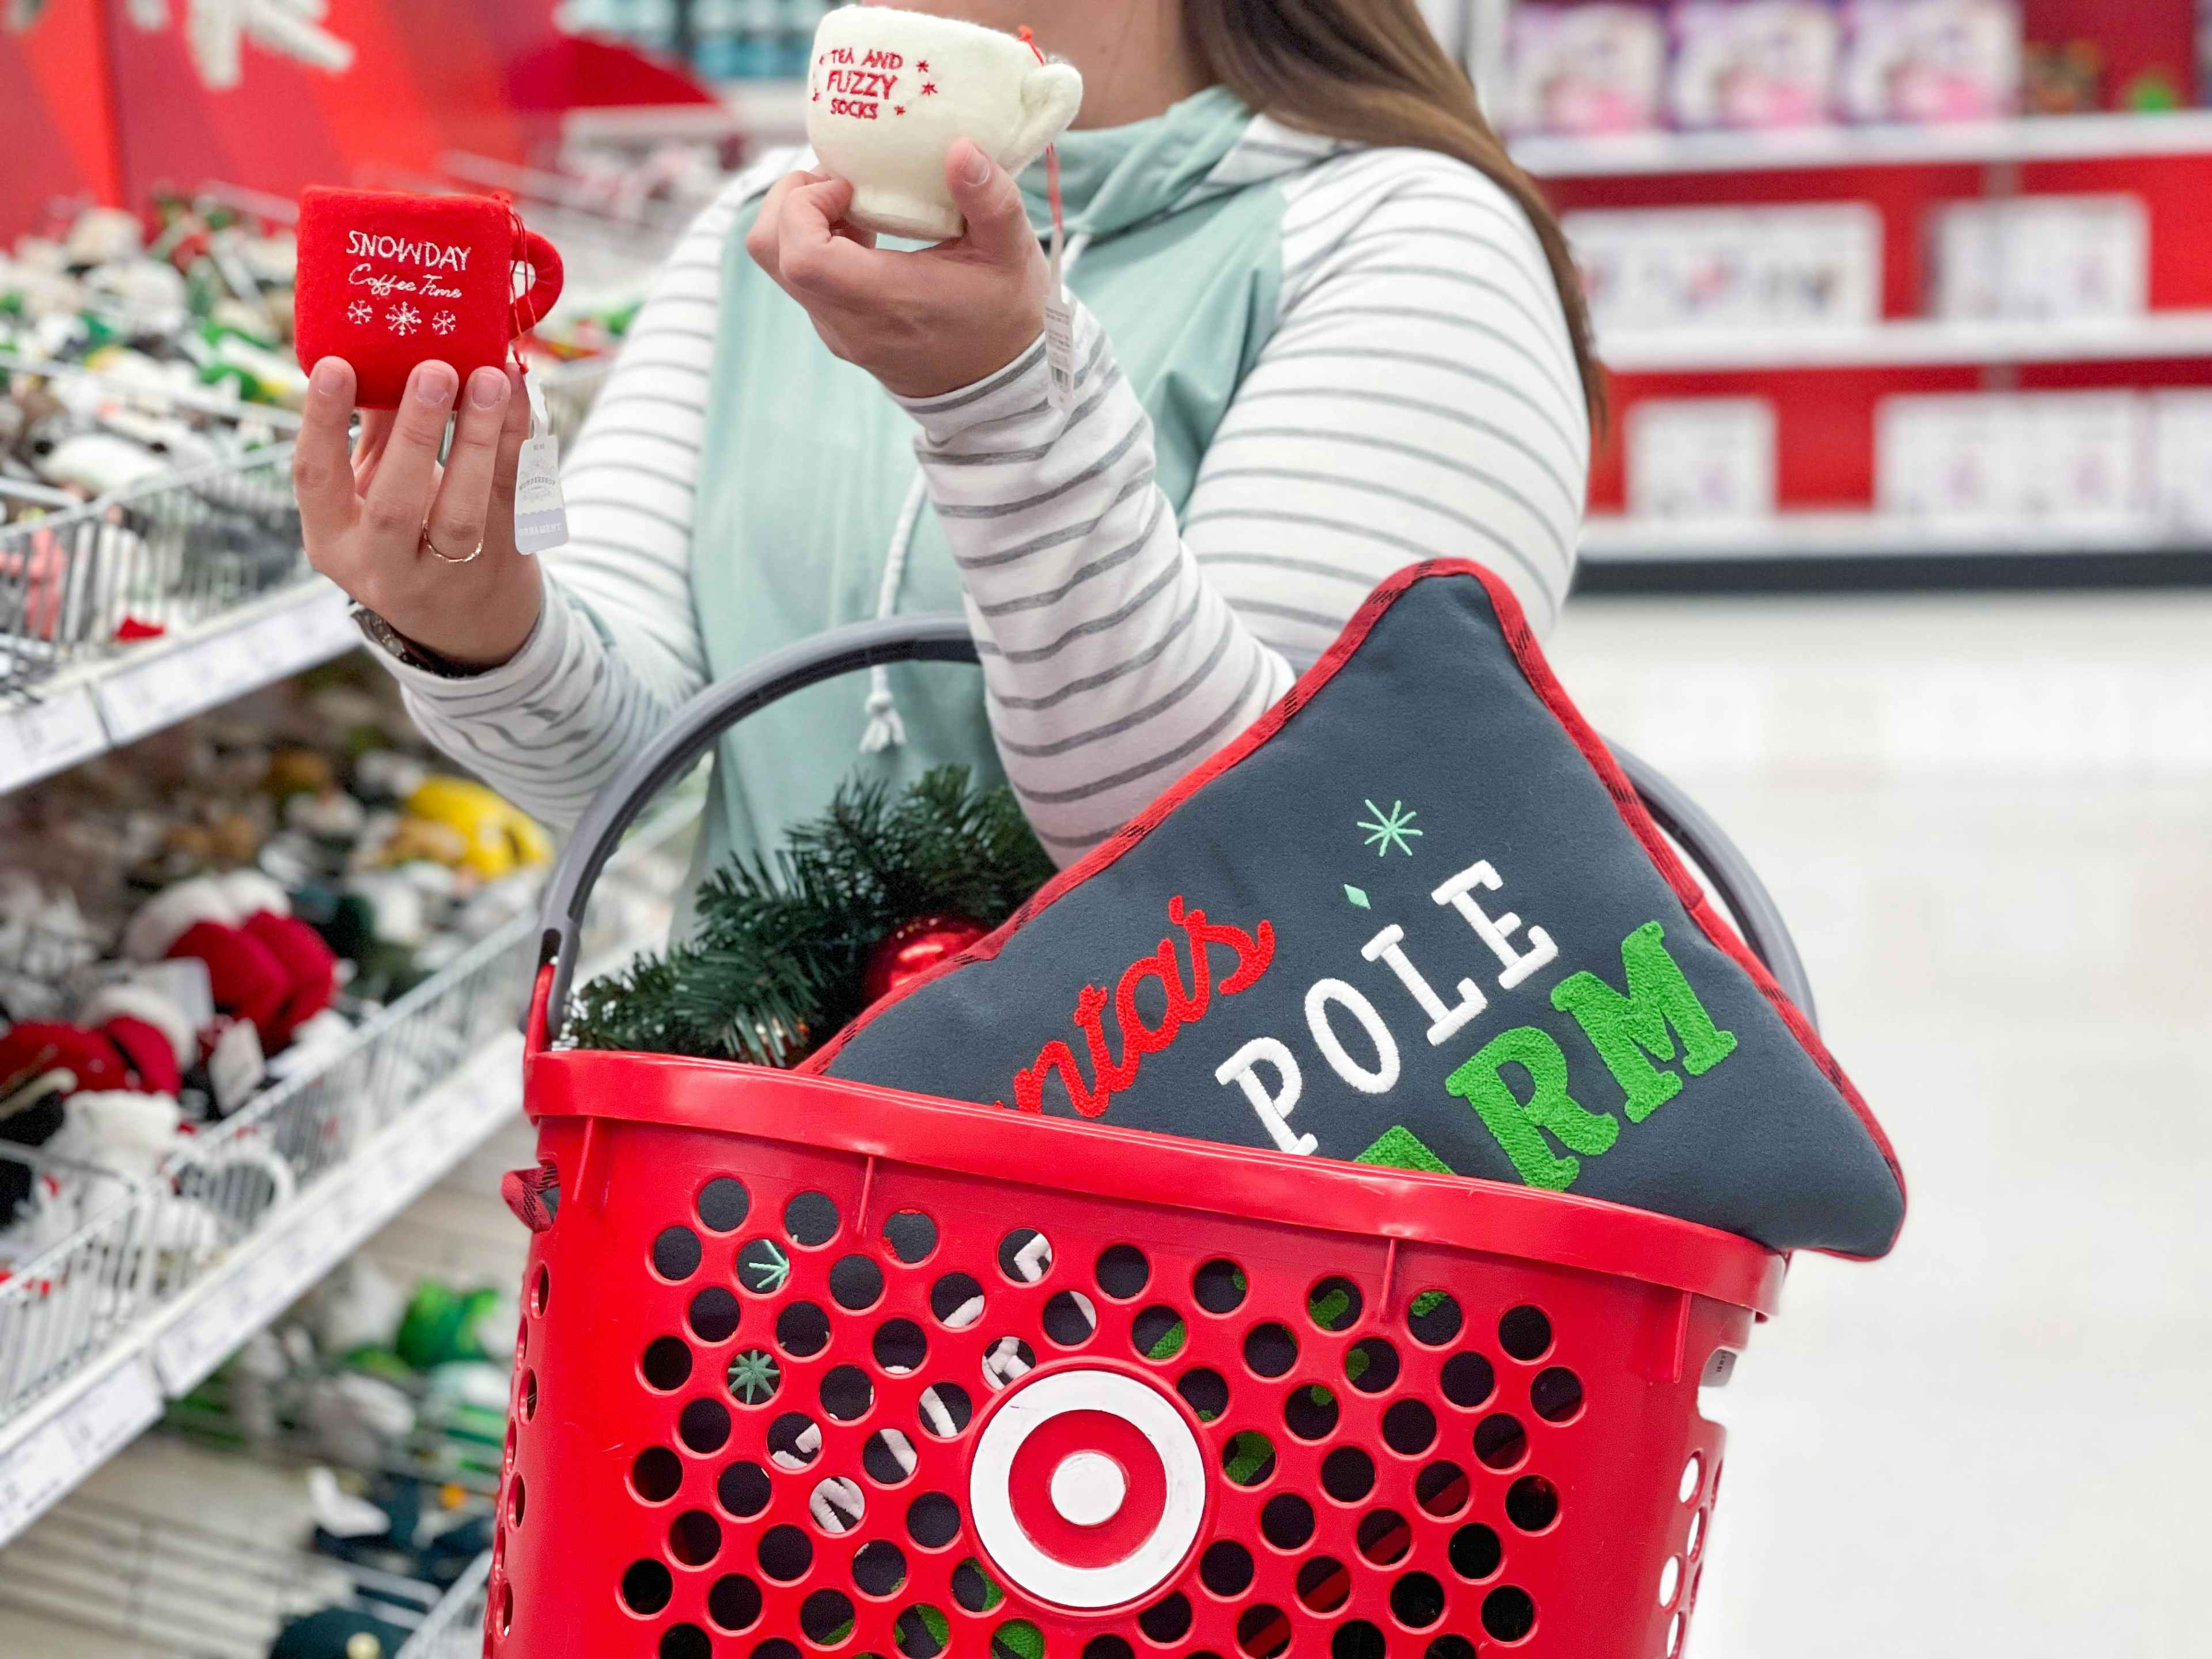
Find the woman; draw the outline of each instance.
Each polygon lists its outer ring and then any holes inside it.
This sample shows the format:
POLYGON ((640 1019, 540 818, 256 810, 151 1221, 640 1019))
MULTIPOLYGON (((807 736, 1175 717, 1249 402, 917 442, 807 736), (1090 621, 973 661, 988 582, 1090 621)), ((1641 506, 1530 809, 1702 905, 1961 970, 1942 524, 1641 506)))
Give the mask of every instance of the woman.
MULTIPOLYGON (((1080 379, 1066 413, 1047 399, 1043 167, 1018 182, 963 143, 947 163, 968 235, 927 252, 884 251, 838 226, 848 187, 775 157, 731 184, 663 270, 564 471, 573 541, 538 562, 513 550, 512 483, 527 410, 506 377, 423 365, 397 416, 371 414, 349 459, 352 371, 335 359, 317 365, 295 469, 311 557, 361 602, 423 729, 459 759, 548 821, 569 822, 690 696, 778 646, 867 616, 966 607, 985 665, 895 668, 868 689, 821 685, 738 728, 721 746, 707 855, 773 843, 858 769, 898 780, 951 759, 991 775, 994 748, 1047 847, 1065 863, 1083 854, 1279 697, 1393 568, 1434 556, 1477 559, 1511 583, 1540 632, 1555 620, 1571 580, 1599 386, 1582 305, 1558 226, 1497 142, 1410 0, 1098 0, 1057 9, 1040 43, 1085 71, 1084 115, 1060 146, 1080 379), (458 394, 453 444, 441 478, 434 455, 458 394)), ((1033 10, 1024 0, 931 0, 931 9, 1010 29, 1033 10)))

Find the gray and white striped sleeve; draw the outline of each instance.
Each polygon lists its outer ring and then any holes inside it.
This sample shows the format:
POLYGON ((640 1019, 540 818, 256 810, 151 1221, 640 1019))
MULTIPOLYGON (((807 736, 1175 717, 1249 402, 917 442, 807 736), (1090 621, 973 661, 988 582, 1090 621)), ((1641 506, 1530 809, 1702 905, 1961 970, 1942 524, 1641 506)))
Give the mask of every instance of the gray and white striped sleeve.
POLYGON ((1279 325, 1215 435, 1180 526, 1156 483, 1152 425, 1093 319, 1080 314, 1078 396, 1065 415, 1049 406, 1042 344, 990 382, 908 406, 923 428, 916 450, 962 574, 984 665, 994 731, 1009 775, 1046 845, 1065 862, 1090 849, 1255 719, 1326 648, 1373 586, 1407 562, 1451 556, 1480 562, 1510 582, 1540 634, 1555 623, 1571 579, 1589 455, 1588 417, 1559 299, 1539 244, 1517 204, 1472 168, 1423 151, 1357 151, 1298 179, 1288 191, 1279 325))
POLYGON ((799 159, 787 151, 746 170, 692 223, 658 274, 562 471, 572 539, 543 556, 544 608, 536 630, 514 659, 483 674, 453 680, 387 661, 403 684, 410 713, 430 741, 535 816, 554 826, 571 824, 626 762, 708 678, 690 586, 692 521, 725 250, 744 204, 799 159))

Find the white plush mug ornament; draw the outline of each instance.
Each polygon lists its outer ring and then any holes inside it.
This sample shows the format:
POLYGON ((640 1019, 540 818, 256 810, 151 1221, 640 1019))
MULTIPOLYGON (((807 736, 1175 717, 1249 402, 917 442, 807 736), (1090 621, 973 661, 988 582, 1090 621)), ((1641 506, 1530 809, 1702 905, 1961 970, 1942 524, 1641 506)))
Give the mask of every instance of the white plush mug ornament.
POLYGON ((848 222, 867 231, 932 242, 957 238, 966 227, 945 184, 946 156, 956 139, 969 137, 1008 170, 1018 173, 1036 160, 1074 119, 1082 100, 1082 76, 1070 64, 1044 61, 1026 40, 977 25, 875 5, 854 4, 829 12, 817 30, 809 75, 808 137, 822 168, 856 187, 848 222))

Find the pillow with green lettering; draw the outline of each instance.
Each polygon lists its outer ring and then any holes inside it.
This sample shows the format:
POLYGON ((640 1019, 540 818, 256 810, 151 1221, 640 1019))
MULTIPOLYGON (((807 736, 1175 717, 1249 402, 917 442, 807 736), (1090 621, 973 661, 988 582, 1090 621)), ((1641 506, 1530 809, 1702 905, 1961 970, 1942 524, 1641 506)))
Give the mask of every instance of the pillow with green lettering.
POLYGON ((1616 1201, 1736 1232, 1770 1246, 1875 1257, 1892 1246, 1905 1211, 1901 1176, 1883 1133, 1819 1037, 1703 895, 1550 672, 1509 591, 1475 566, 1452 562, 1402 571, 1370 597, 1334 648, 1275 708, 985 940, 872 1009, 808 1062, 808 1069, 916 1091, 1291 1153, 1400 1165, 1616 1201))

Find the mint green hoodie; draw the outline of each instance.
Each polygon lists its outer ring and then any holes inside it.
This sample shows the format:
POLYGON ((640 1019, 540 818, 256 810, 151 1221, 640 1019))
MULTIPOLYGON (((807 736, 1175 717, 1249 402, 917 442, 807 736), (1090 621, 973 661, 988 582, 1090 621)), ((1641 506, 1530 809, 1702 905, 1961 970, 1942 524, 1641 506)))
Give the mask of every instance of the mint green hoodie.
MULTIPOLYGON (((914 422, 866 372, 831 356, 794 304, 749 258, 742 243, 757 206, 742 217, 726 250, 690 576, 711 678, 726 678, 769 652, 827 629, 875 617, 887 557, 916 472, 914 422)), ((1141 124, 1070 133, 1060 143, 1064 209, 1076 260, 1068 285, 1106 328, 1119 363, 1152 420, 1158 485, 1180 514, 1218 425, 1273 328, 1281 270, 1282 196, 1270 184, 1317 159, 1272 147, 1240 149, 1253 116, 1230 92, 1212 88, 1141 124)), ((960 761, 989 781, 1000 778, 978 672, 963 665, 894 667, 890 678, 905 734, 903 745, 864 756, 866 685, 854 678, 815 687, 744 723, 722 743, 702 859, 709 868, 730 851, 778 845, 787 825, 817 817, 838 784, 855 775, 905 782, 934 764, 960 761)), ((900 613, 958 611, 960 580, 935 517, 924 509, 895 604, 900 613)), ((1041 165, 1022 182, 1040 234, 1050 228, 1041 165)))

